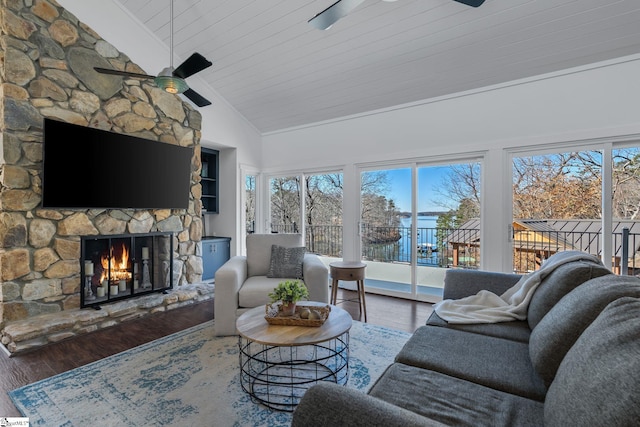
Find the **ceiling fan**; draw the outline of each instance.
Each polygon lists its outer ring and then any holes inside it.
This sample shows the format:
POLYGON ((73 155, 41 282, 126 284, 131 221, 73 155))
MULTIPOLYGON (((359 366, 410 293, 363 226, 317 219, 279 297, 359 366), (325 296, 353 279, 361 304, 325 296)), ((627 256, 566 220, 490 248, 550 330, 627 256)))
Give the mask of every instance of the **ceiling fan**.
POLYGON ((208 61, 205 57, 198 53, 194 53, 175 69, 173 66, 173 0, 171 0, 170 7, 170 66, 165 68, 156 76, 151 75, 117 70, 98 67, 94 67, 94 70, 100 73, 136 78, 147 79, 153 79, 157 86, 170 93, 175 94, 182 93, 199 107, 203 107, 211 104, 211 102, 190 88, 186 83, 185 79, 211 66, 212 62, 208 61))
MULTIPOLYGON (((345 16, 359 5, 365 1, 363 0, 339 0, 313 17, 308 22, 317 29, 325 30, 330 28, 337 21, 345 16)), ((478 7, 483 4, 485 0, 453 0, 472 7, 478 7)), ((394 0, 383 0, 386 1, 396 1, 394 0)))

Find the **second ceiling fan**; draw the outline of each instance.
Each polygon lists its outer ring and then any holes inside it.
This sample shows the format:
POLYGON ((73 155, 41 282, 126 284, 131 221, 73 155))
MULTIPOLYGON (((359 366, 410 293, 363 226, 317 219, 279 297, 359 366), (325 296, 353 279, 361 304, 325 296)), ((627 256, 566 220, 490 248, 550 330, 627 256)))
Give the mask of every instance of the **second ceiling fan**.
MULTIPOLYGON (((363 0, 339 0, 313 17, 308 22, 317 29, 325 30, 331 27, 337 21, 345 16, 359 5, 365 1, 363 0)), ((478 7, 483 4, 485 0, 453 0, 472 7, 478 7)))
POLYGON ((173 0, 170 1, 170 66, 165 68, 156 76, 146 74, 130 72, 98 67, 94 67, 95 71, 105 74, 117 75, 119 76, 154 80, 156 85, 167 92, 175 94, 182 93, 199 107, 203 107, 211 104, 211 102, 196 92, 187 85, 185 79, 211 66, 212 62, 208 61, 205 57, 196 52, 194 53, 175 69, 173 66, 173 0))

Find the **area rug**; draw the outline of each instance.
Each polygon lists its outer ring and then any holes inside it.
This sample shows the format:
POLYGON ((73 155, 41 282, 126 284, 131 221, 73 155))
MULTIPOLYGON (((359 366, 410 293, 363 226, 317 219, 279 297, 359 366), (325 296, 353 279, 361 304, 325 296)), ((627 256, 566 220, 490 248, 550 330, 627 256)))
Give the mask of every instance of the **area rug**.
MULTIPOLYGON (((273 411, 253 402, 241 388, 238 365, 239 361, 237 337, 214 337, 213 320, 180 332, 87 365, 17 389, 9 393, 14 403, 24 416, 29 418, 30 425, 71 426, 290 426, 292 413, 273 411)), ((392 361, 411 334, 355 321, 350 333, 349 387, 366 391, 392 361)))

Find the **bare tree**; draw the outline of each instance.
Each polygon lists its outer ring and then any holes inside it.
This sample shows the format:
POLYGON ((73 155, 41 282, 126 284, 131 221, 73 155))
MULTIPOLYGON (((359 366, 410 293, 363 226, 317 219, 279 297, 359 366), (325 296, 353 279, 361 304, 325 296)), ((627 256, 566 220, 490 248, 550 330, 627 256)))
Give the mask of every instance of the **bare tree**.
POLYGON ((316 251, 316 243, 327 243, 331 230, 329 227, 336 225, 342 225, 342 196, 343 192, 342 173, 334 173, 332 174, 326 174, 310 175, 306 177, 306 202, 305 211, 308 237, 307 244, 311 251, 316 251), (314 226, 323 226, 321 234, 316 233, 318 227, 314 226))
POLYGON ((622 149, 615 150, 613 161, 613 186, 612 190, 613 196, 613 213, 616 218, 627 219, 638 219, 640 212, 640 154, 637 148, 622 149))
POLYGON ((245 183, 245 209, 246 229, 247 233, 253 233, 255 230, 256 197, 256 177, 252 175, 247 175, 245 183))
MULTIPOLYGON (((515 158, 513 164, 513 188, 514 218, 540 219, 599 218, 601 214, 601 154, 596 151, 584 151, 537 156, 515 158)), ((464 220, 479 215, 480 201, 480 167, 478 163, 451 165, 450 171, 443 180, 438 193, 451 202, 440 204, 444 207, 455 210, 458 225, 464 220)))
POLYGON ((375 226, 398 226, 400 222, 398 209, 392 197, 389 197, 389 185, 388 176, 385 171, 376 171, 374 172, 367 172, 362 174, 361 183, 361 217, 364 223, 375 226))
POLYGON ((480 189, 481 187, 480 164, 476 162, 472 163, 456 164, 450 166, 449 171, 443 178, 436 192, 442 198, 432 201, 437 205, 441 206, 451 212, 455 212, 455 224, 460 225, 469 219, 480 216, 480 206, 481 198, 480 189))
POLYGON ((300 221, 300 176, 292 176, 290 177, 282 177, 272 178, 270 183, 271 191, 271 215, 272 231, 297 232, 300 221))
POLYGON ((513 179, 514 217, 532 219, 580 219, 599 218, 601 214, 601 158, 600 153, 586 151, 527 157, 514 158, 513 169, 513 179))
POLYGON ((306 221, 307 225, 322 224, 342 224, 342 200, 343 186, 341 173, 334 173, 332 174, 326 174, 310 175, 306 177, 306 221))

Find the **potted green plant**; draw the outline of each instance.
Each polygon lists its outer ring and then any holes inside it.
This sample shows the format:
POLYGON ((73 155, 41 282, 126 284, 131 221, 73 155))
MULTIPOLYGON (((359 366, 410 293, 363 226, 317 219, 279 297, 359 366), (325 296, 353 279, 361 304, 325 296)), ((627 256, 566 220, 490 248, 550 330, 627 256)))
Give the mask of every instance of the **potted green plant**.
POLYGON ((282 301, 282 309, 283 315, 293 315, 295 312, 296 303, 302 299, 308 299, 309 295, 308 290, 304 283, 300 280, 285 280, 287 281, 280 282, 274 290, 267 295, 271 298, 271 303, 274 303, 278 301, 282 301))

